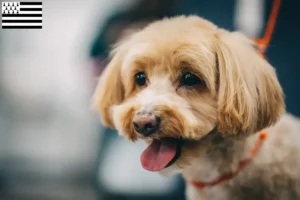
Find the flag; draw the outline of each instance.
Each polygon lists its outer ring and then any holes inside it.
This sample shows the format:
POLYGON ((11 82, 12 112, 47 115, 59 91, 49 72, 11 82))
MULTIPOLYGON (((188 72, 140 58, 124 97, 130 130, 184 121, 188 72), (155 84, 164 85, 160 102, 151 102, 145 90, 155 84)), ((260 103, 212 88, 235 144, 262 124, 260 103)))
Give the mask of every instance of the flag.
POLYGON ((2 2, 2 28, 5 29, 41 29, 42 27, 42 2, 2 2))

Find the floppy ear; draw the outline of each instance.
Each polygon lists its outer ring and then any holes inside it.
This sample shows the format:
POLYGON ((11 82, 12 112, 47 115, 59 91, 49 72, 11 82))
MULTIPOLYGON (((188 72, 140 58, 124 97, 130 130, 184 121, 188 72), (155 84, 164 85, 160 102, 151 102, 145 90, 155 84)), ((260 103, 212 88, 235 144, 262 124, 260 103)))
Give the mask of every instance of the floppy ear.
POLYGON ((284 112, 285 108, 282 89, 279 83, 274 69, 265 59, 258 55, 253 46, 251 41, 241 34, 236 32, 232 33, 222 30, 217 36, 216 52, 217 56, 218 73, 218 128, 221 133, 225 134, 254 133, 273 124, 279 119, 280 115, 284 112))
POLYGON ((115 54, 104 71, 100 78, 93 98, 94 104, 96 108, 100 114, 103 124, 112 128, 114 128, 114 126, 111 115, 111 106, 119 104, 124 100, 124 88, 121 77, 121 52, 118 52, 116 48, 116 52, 115 54))

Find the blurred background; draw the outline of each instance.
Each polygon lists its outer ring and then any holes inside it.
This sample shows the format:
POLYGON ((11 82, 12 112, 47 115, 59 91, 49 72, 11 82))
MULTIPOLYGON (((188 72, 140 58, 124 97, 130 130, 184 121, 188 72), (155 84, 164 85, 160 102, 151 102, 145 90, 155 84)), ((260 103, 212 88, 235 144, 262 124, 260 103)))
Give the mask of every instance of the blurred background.
MULTIPOLYGON (((231 30, 239 30, 251 37, 261 37, 273 0, 122 0, 43 0, 43 30, 0 30, 0 200, 7 200, 80 200, 175 199, 184 199, 184 183, 180 177, 172 177, 166 178, 142 169, 139 162, 139 157, 146 144, 142 142, 133 144, 117 136, 116 132, 101 126, 97 113, 91 109, 90 100, 98 78, 106 65, 108 53, 112 44, 121 37, 143 27, 149 22, 166 17, 184 14, 195 14, 212 21, 221 27, 231 30)), ((286 95, 287 110, 295 115, 300 116, 299 71, 300 73, 298 51, 300 46, 299 11, 300 2, 296 0, 282 0, 280 11, 274 35, 267 53, 268 60, 275 66, 286 95)))

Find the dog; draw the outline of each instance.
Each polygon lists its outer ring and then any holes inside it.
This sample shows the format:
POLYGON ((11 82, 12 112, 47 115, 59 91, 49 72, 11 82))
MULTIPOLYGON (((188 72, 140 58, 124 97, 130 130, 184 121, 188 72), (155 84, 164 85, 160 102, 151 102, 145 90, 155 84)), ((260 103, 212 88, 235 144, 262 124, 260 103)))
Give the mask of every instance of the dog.
POLYGON ((119 42, 113 50, 111 60, 100 79, 93 98, 94 103, 104 125, 117 129, 119 134, 133 141, 140 139, 145 140, 149 145, 141 155, 141 164, 147 170, 164 174, 181 173, 186 181, 186 195, 188 200, 261 200, 265 199, 290 200, 300 199, 300 123, 298 119, 285 111, 284 95, 274 68, 262 57, 258 54, 252 41, 239 32, 229 32, 200 17, 194 16, 179 16, 154 22, 119 42))

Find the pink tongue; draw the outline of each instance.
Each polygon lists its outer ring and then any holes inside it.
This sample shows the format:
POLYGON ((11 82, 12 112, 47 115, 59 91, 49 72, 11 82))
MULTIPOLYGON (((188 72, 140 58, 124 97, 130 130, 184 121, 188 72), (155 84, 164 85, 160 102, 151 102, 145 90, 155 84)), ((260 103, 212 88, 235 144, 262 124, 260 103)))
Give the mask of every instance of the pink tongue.
POLYGON ((166 167, 176 155, 177 144, 175 140, 168 139, 164 139, 162 140, 154 140, 142 154, 140 159, 142 164, 143 168, 149 171, 159 171, 166 167))

